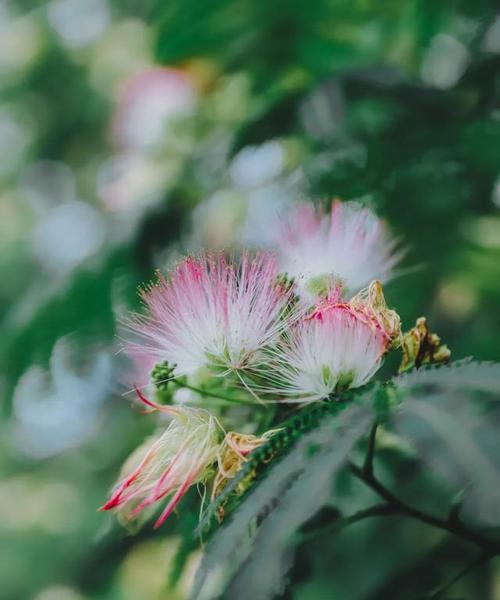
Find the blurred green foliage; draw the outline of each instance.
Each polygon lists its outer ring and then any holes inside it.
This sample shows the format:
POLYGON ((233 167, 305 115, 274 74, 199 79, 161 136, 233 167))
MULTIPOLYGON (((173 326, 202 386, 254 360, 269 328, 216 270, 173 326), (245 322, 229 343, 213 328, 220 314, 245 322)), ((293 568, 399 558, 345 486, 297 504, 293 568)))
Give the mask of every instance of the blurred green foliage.
MULTIPOLYGON (((0 389, 3 396, 0 450, 0 509, 0 597, 10 600, 147 599, 184 597, 192 577, 192 564, 175 590, 166 587, 179 535, 187 540, 194 521, 188 510, 154 536, 148 528, 132 538, 96 512, 124 457, 154 425, 131 411, 118 381, 122 370, 116 323, 122 312, 138 305, 135 288, 175 255, 204 241, 193 242, 191 211, 221 191, 236 199, 249 192, 227 175, 242 150, 276 140, 284 152, 286 165, 274 182, 285 196, 299 194, 323 202, 334 196, 363 199, 385 217, 407 250, 400 276, 388 285, 385 293, 408 327, 423 313, 458 357, 500 360, 500 283, 500 25, 493 2, 409 0, 374 2, 363 0, 276 1, 228 0, 159 2, 60 0, 35 3, 10 0, 0 6, 0 310, 0 389), (137 74, 157 64, 174 67, 188 79, 196 93, 196 104, 153 149, 122 148, 115 133, 122 88, 137 74), (105 232, 104 239, 63 272, 54 269, 33 242, 43 223, 58 207, 77 200, 86 204, 105 232), (89 427, 51 451, 35 443, 39 434, 62 440, 83 417, 81 406, 71 404, 81 388, 58 388, 53 346, 63 337, 72 345, 74 373, 86 380, 95 356, 104 349, 113 365, 103 384, 89 427), (133 158, 124 174, 142 176, 138 189, 135 180, 112 180, 126 202, 114 208, 102 188, 110 158, 133 158), (42 164, 70 170, 72 191, 59 194, 57 177, 32 178, 33 167, 42 164), (40 392, 41 416, 33 422, 25 414, 34 389, 40 392), (44 383, 26 393, 26 380, 43 368, 44 383)), ((287 597, 296 600, 410 598, 458 572, 471 550, 414 523, 381 520, 300 549, 287 597)), ((494 563, 465 579, 459 598, 500 598, 500 574, 494 563)), ((417 466, 397 458, 389 443, 384 451, 399 476, 423 481, 417 466)), ((64 226, 50 236, 64 259, 72 233, 64 226)), ((357 506, 359 489, 346 490, 341 504, 357 506)))

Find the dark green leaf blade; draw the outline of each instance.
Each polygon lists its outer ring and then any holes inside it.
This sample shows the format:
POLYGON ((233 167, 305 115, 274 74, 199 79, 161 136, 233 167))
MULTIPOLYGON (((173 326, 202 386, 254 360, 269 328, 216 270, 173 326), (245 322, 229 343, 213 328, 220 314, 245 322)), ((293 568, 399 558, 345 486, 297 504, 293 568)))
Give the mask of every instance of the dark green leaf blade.
MULTIPOLYGON (((230 521, 217 532, 208 547, 197 575, 191 597, 206 600, 218 598, 244 562, 255 550, 254 541, 260 531, 276 531, 272 526, 275 515, 280 514, 280 507, 284 501, 284 511, 277 521, 276 530, 280 532, 280 552, 276 557, 277 569, 252 597, 261 597, 260 592, 280 585, 282 568, 277 568, 285 558, 285 549, 292 522, 299 525, 325 503, 325 486, 329 487, 333 474, 345 461, 349 451, 362 434, 368 430, 373 412, 367 407, 353 404, 339 415, 328 415, 320 426, 305 434, 286 457, 269 466, 265 478, 253 488, 233 515, 230 521), (296 500, 302 490, 306 490, 312 485, 318 488, 319 494, 306 493, 309 500, 303 506, 296 500), (307 477, 300 483, 307 472, 307 477), (263 522, 266 527, 261 529, 263 522)), ((264 533, 264 543, 269 534, 264 533)), ((249 586, 248 594, 253 590, 249 586)))

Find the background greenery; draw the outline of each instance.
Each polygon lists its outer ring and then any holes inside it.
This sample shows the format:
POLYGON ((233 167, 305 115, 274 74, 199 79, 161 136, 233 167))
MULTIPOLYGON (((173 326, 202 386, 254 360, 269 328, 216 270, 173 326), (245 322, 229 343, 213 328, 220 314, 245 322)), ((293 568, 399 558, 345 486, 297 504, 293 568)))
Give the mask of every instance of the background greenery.
MULTIPOLYGON (((115 322, 124 311, 137 305, 136 287, 181 252, 203 246, 266 242, 272 209, 298 197, 363 199, 387 219, 407 250, 399 277, 387 286, 386 295, 408 328, 423 313, 452 349, 453 356, 500 360, 500 284, 500 20, 491 1, 473 1, 261 0, 161 1, 62 0, 32 3, 19 0, 0 3, 0 356, 2 404, 0 467, 0 597, 10 600, 185 598, 197 558, 194 554, 175 589, 168 582, 179 540, 194 524, 188 513, 154 534, 147 527, 137 536, 127 535, 97 511, 123 458, 155 424, 129 410, 115 322), (159 95, 141 100, 151 80, 161 81, 159 95)), ((394 521, 356 529, 300 549, 289 599, 415 598, 460 567, 468 550, 422 526, 394 521)), ((457 598, 500 598, 500 571, 494 562, 466 580, 457 598)))

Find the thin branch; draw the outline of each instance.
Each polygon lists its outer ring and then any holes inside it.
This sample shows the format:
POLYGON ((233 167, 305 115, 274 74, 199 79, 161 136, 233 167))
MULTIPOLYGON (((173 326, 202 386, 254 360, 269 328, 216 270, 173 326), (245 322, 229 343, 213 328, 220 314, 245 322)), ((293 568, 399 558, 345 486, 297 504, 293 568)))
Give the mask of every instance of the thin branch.
POLYGON ((297 534, 296 543, 302 543, 307 542, 317 537, 327 533, 335 533, 343 529, 348 526, 368 518, 373 517, 389 516, 399 514, 398 510, 386 504, 379 504, 356 512, 346 517, 337 518, 330 523, 323 527, 317 528, 307 532, 297 534))
POLYGON ((460 521, 455 521, 447 519, 440 519, 417 509, 405 503, 398 498, 386 488, 373 475, 366 475, 363 469, 354 464, 350 463, 350 467, 351 473, 374 491, 391 507, 401 514, 406 515, 427 524, 446 531, 476 545, 489 554, 496 555, 500 554, 500 543, 483 537, 482 535, 470 530, 460 521))
POLYGON ((475 560, 467 565, 457 574, 450 580, 439 586, 432 591, 429 596, 429 600, 433 600, 438 598, 445 592, 461 579, 480 566, 488 562, 494 555, 489 552, 481 552, 475 560))

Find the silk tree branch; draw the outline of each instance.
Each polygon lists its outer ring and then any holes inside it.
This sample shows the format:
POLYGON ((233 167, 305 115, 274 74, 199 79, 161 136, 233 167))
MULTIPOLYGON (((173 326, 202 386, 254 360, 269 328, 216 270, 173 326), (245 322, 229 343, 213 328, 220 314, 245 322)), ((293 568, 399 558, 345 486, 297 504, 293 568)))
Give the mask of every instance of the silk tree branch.
POLYGON ((500 542, 489 539, 478 533, 468 528, 464 523, 459 520, 442 519, 419 510, 407 504, 401 500, 390 491, 375 477, 373 473, 366 473, 364 469, 350 462, 349 468, 352 474, 370 488, 393 509, 394 513, 405 515, 437 528, 444 530, 477 546, 487 553, 493 556, 500 554, 500 542))
POLYGON ((488 562, 493 556, 490 552, 481 551, 477 558, 466 566, 450 580, 434 589, 429 596, 429 600, 435 600, 443 595, 443 593, 447 591, 456 583, 464 577, 480 566, 488 562))
POLYGON ((358 511, 349 516, 336 518, 325 526, 321 527, 302 533, 298 533, 295 542, 298 543, 305 543, 325 534, 330 533, 335 533, 351 525, 363 520, 374 517, 392 516, 399 513, 390 506, 386 504, 378 504, 358 511))

